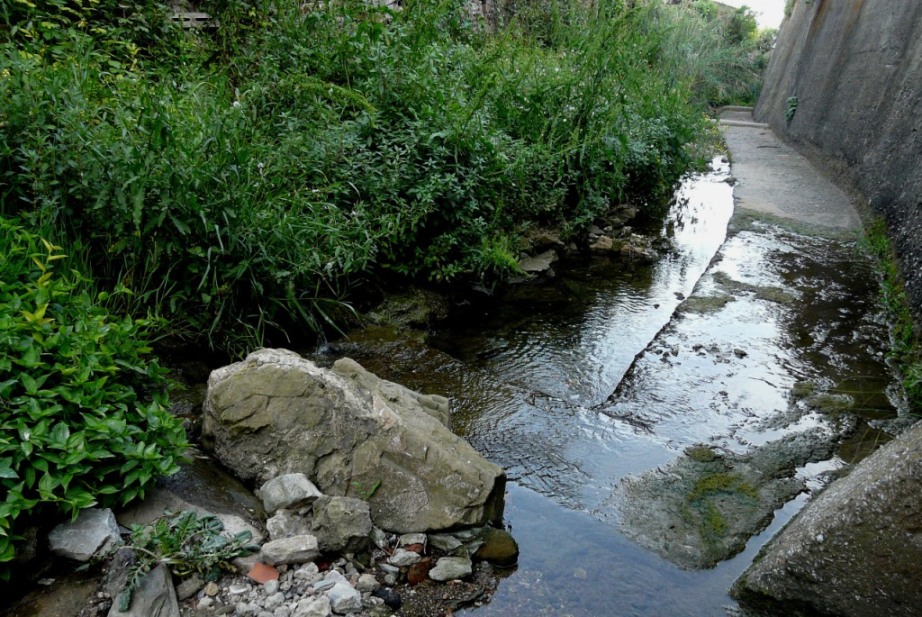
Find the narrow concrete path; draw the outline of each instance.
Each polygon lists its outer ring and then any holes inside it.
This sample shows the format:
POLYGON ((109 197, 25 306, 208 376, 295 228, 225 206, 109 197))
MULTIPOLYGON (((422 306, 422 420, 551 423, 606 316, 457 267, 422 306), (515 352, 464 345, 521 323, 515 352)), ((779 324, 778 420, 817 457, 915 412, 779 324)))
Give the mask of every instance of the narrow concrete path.
POLYGON ((751 111, 740 108, 732 108, 721 113, 720 125, 730 152, 731 172, 737 181, 734 192, 737 210, 744 214, 748 211, 788 221, 795 224, 825 228, 816 231, 830 231, 841 234, 853 234, 862 228, 860 218, 849 197, 806 159, 776 137, 768 126, 752 121, 751 111))

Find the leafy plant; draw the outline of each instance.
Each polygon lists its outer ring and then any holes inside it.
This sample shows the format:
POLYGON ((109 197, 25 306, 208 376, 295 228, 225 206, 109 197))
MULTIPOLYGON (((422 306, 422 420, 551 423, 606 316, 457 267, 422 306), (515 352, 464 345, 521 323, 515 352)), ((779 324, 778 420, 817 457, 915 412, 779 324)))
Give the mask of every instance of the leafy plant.
POLYGON ((784 115, 787 123, 790 124, 794 117, 798 108, 799 100, 797 96, 793 96, 786 99, 786 107, 784 115))
POLYGON ((112 317, 100 304, 108 294, 90 297, 88 281, 76 273, 57 272, 54 265, 65 258, 61 248, 0 216, 0 374, 5 379, 0 382, 0 485, 4 489, 0 508, 0 565, 15 558, 17 524, 25 513, 34 521, 58 511, 75 518, 81 509, 97 505, 125 504, 142 495, 155 477, 174 473, 187 442, 179 421, 168 413, 163 387, 164 377, 146 341, 152 321, 112 317))
POLYGON ((220 519, 213 515, 199 515, 191 510, 163 516, 150 524, 133 526, 129 544, 139 558, 130 569, 127 586, 117 597, 119 610, 128 611, 133 593, 144 576, 160 563, 167 564, 173 574, 182 578, 197 572, 206 581, 215 581, 220 577, 222 570, 233 570, 230 561, 236 557, 246 555, 258 550, 257 546, 250 544, 253 535, 246 529, 232 536, 223 532, 224 526, 220 519))

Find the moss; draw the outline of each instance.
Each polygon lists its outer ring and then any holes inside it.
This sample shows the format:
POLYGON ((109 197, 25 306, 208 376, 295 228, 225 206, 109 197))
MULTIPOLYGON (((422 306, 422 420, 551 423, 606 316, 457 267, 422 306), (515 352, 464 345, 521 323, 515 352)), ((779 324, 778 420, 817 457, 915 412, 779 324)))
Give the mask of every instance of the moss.
POLYGON ((720 456, 712 447, 696 445, 686 449, 684 453, 691 460, 702 463, 709 463, 720 459, 720 456))
POLYGON ((702 314, 716 312, 731 302, 735 300, 730 294, 721 294, 712 296, 694 296, 687 299, 682 306, 682 311, 702 314))
POLYGON ((731 493, 742 494, 758 500, 758 494, 755 488, 744 480, 739 474, 726 472, 720 472, 706 475, 698 479, 686 499, 690 502, 701 501, 721 493, 731 493))
POLYGON ((795 400, 801 400, 813 394, 816 390, 816 383, 809 381, 797 381, 792 388, 791 394, 795 400))
POLYGON ((793 294, 781 288, 772 286, 759 286, 734 280, 725 273, 719 272, 714 274, 714 280, 729 293, 750 293, 759 299, 775 303, 787 305, 794 305, 797 301, 797 297, 793 294))

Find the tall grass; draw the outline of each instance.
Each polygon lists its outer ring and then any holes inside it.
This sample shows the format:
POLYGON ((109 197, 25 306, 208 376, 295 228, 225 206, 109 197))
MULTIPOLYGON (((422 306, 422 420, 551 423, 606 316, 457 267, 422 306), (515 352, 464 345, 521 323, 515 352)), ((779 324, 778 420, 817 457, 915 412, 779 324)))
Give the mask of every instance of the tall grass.
POLYGON ((53 19, 43 21, 42 7, 0 13, 0 175, 1 213, 37 226, 51 226, 82 247, 99 283, 132 290, 125 310, 154 310, 170 320, 175 333, 209 337, 212 345, 242 349, 258 344, 267 333, 298 335, 337 321, 349 310, 341 301, 349 285, 385 271, 423 281, 496 280, 515 270, 520 234, 533 225, 551 225, 575 235, 617 203, 629 199, 657 216, 678 177, 694 162, 686 145, 701 134, 717 67, 734 68, 701 14, 655 2, 628 7, 616 0, 593 3, 547 1, 503 8, 501 29, 492 33, 472 18, 462 2, 411 0, 398 13, 349 0, 308 7, 288 2, 214 2, 211 7, 221 29, 184 33, 153 18, 159 4, 145 3, 145 21, 131 20, 115 2, 83 5, 79 0, 55 0, 53 19))

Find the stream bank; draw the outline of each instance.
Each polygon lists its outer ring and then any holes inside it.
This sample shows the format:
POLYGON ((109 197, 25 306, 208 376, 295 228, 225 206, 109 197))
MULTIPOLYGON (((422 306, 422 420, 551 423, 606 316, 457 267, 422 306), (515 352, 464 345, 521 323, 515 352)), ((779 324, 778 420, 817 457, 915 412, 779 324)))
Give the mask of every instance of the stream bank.
MULTIPOLYGON (((488 302, 456 308, 436 329, 426 332, 372 326, 311 355, 325 364, 347 355, 381 376, 422 392, 449 395, 453 429, 509 473, 505 522, 520 545, 519 566, 494 574, 490 601, 465 611, 483 615, 697 615, 739 614, 727 591, 768 538, 810 499, 809 495, 887 436, 899 414, 891 403, 896 391, 885 359, 887 328, 876 301, 876 281, 870 264, 857 249, 855 228, 827 228, 747 209, 742 199, 732 219, 731 170, 717 159, 714 172, 687 179, 661 232, 674 248, 653 263, 595 258, 556 264, 557 276, 518 285, 488 302)), ((745 196, 746 175, 734 168, 737 196, 745 196)), ((733 126, 726 133, 733 152, 733 126)))

